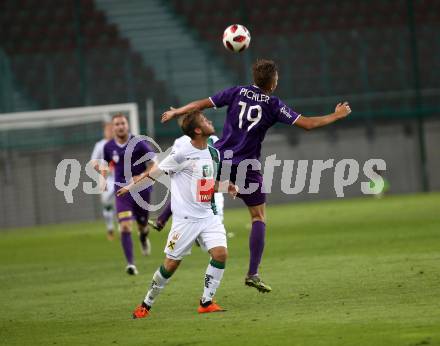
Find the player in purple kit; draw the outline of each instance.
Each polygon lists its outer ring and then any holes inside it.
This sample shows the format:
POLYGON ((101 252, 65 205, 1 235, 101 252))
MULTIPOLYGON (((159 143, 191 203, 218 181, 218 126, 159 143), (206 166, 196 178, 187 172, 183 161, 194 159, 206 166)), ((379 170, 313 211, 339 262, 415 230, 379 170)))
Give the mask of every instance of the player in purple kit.
MULTIPOLYGON (((151 251, 151 246, 148 237, 149 231, 147 225, 149 215, 148 211, 139 206, 130 194, 122 196, 116 196, 116 209, 119 226, 121 233, 121 241, 123 249, 127 262, 126 272, 131 275, 137 275, 138 271, 134 263, 133 246, 131 235, 133 219, 137 222, 142 251, 143 255, 149 255, 151 251)), ((104 145, 104 160, 109 163, 112 162, 114 166, 115 192, 132 181, 126 181, 124 167, 124 160, 129 142, 135 137, 129 133, 129 127, 128 120, 124 114, 117 114, 113 116, 112 121, 115 137, 104 145)), ((131 160, 129 167, 133 180, 138 176, 156 165, 156 155, 147 142, 143 141, 139 141, 135 145, 131 154, 131 160), (146 155, 148 156, 146 162, 135 164, 146 155)), ((148 203, 150 202, 151 187, 140 192, 140 196, 148 203)), ((101 169, 101 174, 105 177, 107 173, 101 169)))
POLYGON ((268 129, 279 122, 289 125, 295 125, 306 130, 309 130, 327 125, 346 117, 351 111, 347 102, 337 104, 334 113, 322 116, 304 117, 290 108, 277 97, 272 95, 277 86, 278 78, 278 70, 274 61, 261 59, 256 61, 252 68, 254 84, 246 86, 236 86, 220 92, 211 97, 195 101, 176 109, 172 109, 162 114, 162 123, 192 111, 213 108, 228 107, 222 135, 219 141, 215 143, 215 147, 219 150, 223 160, 221 172, 227 172, 230 168, 230 180, 238 185, 241 191, 238 195, 248 207, 252 223, 252 228, 249 239, 250 255, 249 269, 245 279, 245 284, 255 288, 262 292, 271 292, 271 287, 262 281, 258 273, 258 269, 263 253, 265 237, 265 204, 266 198, 263 187, 263 178, 259 170, 255 170, 248 166, 244 180, 238 179, 237 175, 240 162, 244 160, 259 160, 261 153, 261 146, 268 129), (243 193, 243 187, 247 188, 250 184, 258 184, 258 189, 248 194, 243 193))

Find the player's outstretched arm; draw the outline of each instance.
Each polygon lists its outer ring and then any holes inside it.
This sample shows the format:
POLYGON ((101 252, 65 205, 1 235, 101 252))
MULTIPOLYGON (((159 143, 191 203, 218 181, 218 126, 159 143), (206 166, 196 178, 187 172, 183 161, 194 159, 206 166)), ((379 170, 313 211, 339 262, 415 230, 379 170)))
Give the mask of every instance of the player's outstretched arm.
POLYGON ((181 116, 190 112, 199 110, 200 111, 205 109, 214 107, 213 103, 211 102, 209 98, 198 100, 197 100, 190 103, 177 109, 173 108, 163 113, 161 118, 161 122, 164 123, 174 118, 181 116))
POLYGON ((229 181, 216 181, 215 184, 215 189, 214 187, 215 192, 226 193, 227 193, 234 199, 235 199, 239 191, 239 190, 238 186, 229 181))
POLYGON ((139 175, 133 178, 133 181, 128 185, 123 187, 116 192, 116 196, 121 196, 126 194, 136 186, 138 186, 142 184, 150 183, 154 183, 159 176, 163 174, 163 171, 159 168, 157 164, 155 164, 150 170, 146 171, 139 175))
POLYGON ((293 124, 306 130, 310 130, 328 125, 334 122, 347 116, 351 113, 351 109, 347 101, 343 103, 336 104, 335 112, 324 116, 314 116, 306 117, 302 116, 298 118, 299 119, 293 124))
POLYGON ((133 182, 136 183, 140 180, 145 179, 146 176, 148 175, 156 177, 160 175, 162 172, 163 171, 158 172, 158 166, 157 162, 153 161, 152 162, 146 170, 142 173, 133 177, 133 182))

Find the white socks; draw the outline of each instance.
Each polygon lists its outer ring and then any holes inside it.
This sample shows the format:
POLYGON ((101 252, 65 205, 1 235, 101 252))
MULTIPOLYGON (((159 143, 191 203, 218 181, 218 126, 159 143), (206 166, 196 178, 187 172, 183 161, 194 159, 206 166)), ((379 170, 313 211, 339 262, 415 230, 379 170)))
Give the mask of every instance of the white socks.
POLYGON ((169 280, 170 276, 171 278, 171 274, 165 271, 165 270, 162 265, 154 274, 152 280, 150 288, 144 300, 145 304, 151 307, 153 304, 155 299, 165 287, 169 280))
POLYGON ((106 225, 107 231, 113 231, 114 229, 114 213, 113 208, 112 206, 108 207, 109 206, 104 206, 102 214, 103 214, 104 220, 106 225))
MULTIPOLYGON (((201 299, 202 304, 212 301, 217 289, 219 286, 223 276, 225 265, 225 263, 216 261, 211 259, 206 271, 203 295, 201 299)), ((169 281, 172 274, 166 271, 163 265, 154 273, 151 283, 150 288, 147 293, 145 297, 144 302, 147 306, 151 307, 154 303, 155 299, 162 291, 165 287, 169 281)))
POLYGON ((225 265, 225 263, 214 261, 216 260, 211 260, 207 268, 205 276, 205 285, 202 298, 201 300, 202 304, 212 300, 215 294, 217 289, 219 286, 223 276, 225 265))

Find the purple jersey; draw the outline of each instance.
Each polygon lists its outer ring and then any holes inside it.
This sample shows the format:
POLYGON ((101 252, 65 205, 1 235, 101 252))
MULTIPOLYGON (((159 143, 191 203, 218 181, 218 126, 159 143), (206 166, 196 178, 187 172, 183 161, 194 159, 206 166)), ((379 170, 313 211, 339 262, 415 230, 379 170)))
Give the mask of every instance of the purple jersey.
MULTIPOLYGON (((119 144, 113 139, 107 142, 104 147, 104 160, 114 165, 115 179, 115 183, 119 183, 126 184, 124 169, 124 158, 127 147, 131 139, 136 136, 131 135, 129 141, 122 145, 119 144)), ((143 140, 142 141, 136 142, 131 157, 130 167, 132 176, 139 175, 145 171, 148 163, 156 157, 156 155, 147 142, 143 140), (146 153, 148 158, 141 163, 134 165, 137 161, 146 155, 146 153)), ((120 188, 117 185, 116 190, 120 188)))
POLYGON ((301 116, 284 104, 278 97, 266 95, 261 89, 254 85, 249 86, 238 86, 227 89, 218 93, 210 98, 216 109, 224 106, 228 106, 226 119, 224 125, 222 137, 215 143, 215 147, 220 150, 221 156, 227 150, 233 150, 232 164, 238 164, 245 159, 259 159, 261 154, 261 146, 268 129, 278 122, 291 125, 301 116))

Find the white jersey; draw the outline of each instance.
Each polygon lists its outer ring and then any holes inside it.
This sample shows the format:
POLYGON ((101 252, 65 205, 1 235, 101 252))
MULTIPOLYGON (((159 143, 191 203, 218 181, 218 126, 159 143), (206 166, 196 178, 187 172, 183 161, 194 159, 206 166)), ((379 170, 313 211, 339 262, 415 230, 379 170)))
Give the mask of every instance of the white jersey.
MULTIPOLYGON (((180 146, 185 143, 189 143, 191 140, 190 136, 184 135, 175 140, 173 146, 173 148, 176 148, 180 146)), ((217 136, 213 135, 211 135, 208 140, 208 145, 214 146, 212 145, 220 139, 217 136)))
MULTIPOLYGON (((109 141, 107 139, 103 139, 95 143, 95 145, 91 156, 91 160, 104 160, 104 148, 105 144, 109 141)), ((112 187, 113 190, 114 180, 114 173, 112 169, 110 169, 107 178, 107 188, 112 187)))
MULTIPOLYGON (((215 202, 217 209, 217 214, 222 217, 223 217, 224 211, 223 213, 224 205, 224 198, 223 193, 215 193, 214 196, 215 202)), ((190 143, 191 139, 188 135, 183 135, 175 140, 173 145, 173 149, 177 149, 184 144, 190 143)), ((212 135, 211 135, 208 140, 208 145, 212 146, 213 148, 213 144, 219 140, 218 136, 212 135)))
POLYGON ((210 146, 202 150, 195 148, 190 141, 182 141, 163 161, 159 163, 159 168, 171 176, 171 205, 173 216, 178 219, 197 218, 197 219, 211 217, 217 214, 215 201, 212 197, 214 190, 215 180, 219 162, 219 154, 218 150, 210 146))

